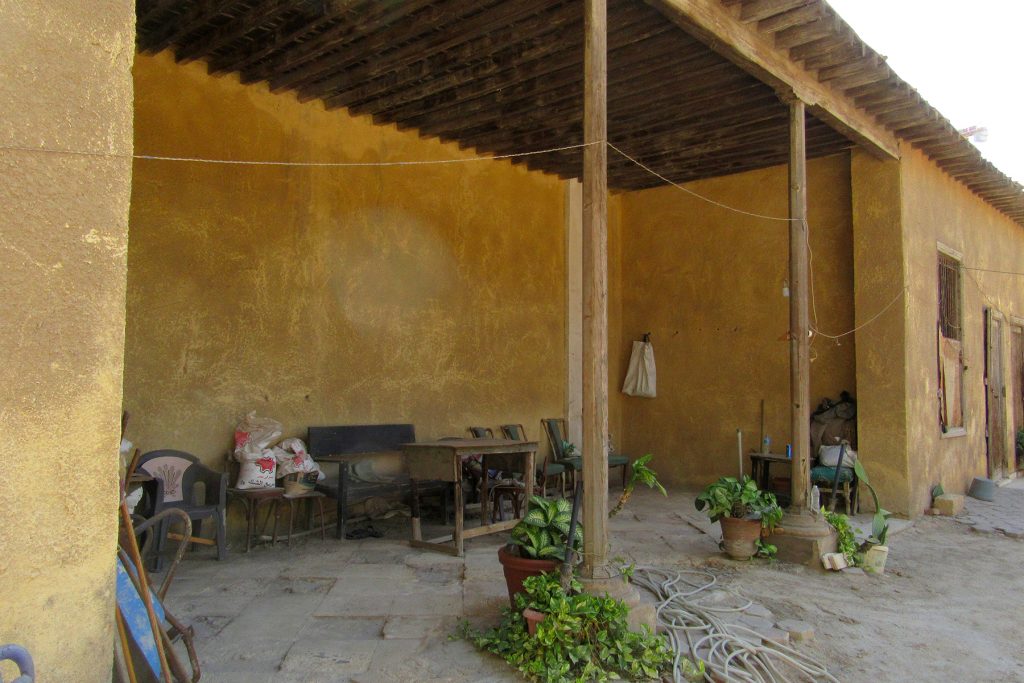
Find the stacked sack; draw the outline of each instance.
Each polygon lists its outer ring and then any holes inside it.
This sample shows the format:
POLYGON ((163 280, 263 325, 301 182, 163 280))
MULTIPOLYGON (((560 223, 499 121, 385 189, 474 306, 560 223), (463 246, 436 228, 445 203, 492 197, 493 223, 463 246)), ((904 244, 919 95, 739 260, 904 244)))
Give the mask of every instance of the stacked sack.
POLYGON ((236 426, 234 458, 241 464, 236 488, 245 489, 275 488, 277 479, 295 473, 315 473, 318 480, 325 477, 316 462, 309 456, 304 443, 296 438, 290 438, 273 447, 284 431, 282 425, 274 419, 257 417, 255 412, 251 412, 236 426))

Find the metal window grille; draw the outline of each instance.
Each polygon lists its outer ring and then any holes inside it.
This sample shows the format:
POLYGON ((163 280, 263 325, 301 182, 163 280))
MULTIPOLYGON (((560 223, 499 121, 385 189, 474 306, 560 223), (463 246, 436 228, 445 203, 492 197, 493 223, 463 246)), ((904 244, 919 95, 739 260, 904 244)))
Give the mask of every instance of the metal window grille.
POLYGON ((962 341, 961 279, 960 263, 953 257, 940 253, 938 259, 938 280, 939 328, 942 335, 947 338, 962 341))

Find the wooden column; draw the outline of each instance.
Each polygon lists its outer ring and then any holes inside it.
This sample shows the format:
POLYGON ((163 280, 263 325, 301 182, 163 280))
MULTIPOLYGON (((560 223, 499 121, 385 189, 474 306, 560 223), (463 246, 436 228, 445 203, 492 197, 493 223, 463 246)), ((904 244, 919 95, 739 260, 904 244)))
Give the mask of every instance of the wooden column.
POLYGON ((584 148, 583 187, 583 422, 582 440, 584 492, 583 516, 585 545, 584 577, 594 578, 595 570, 607 562, 607 508, 608 486, 607 445, 608 412, 607 247, 607 148, 605 144, 607 133, 607 0, 585 0, 584 111, 584 141, 591 144, 584 148))
POLYGON ((790 329, 792 465, 791 490, 792 496, 791 511, 799 513, 807 509, 810 465, 810 445, 809 422, 810 417, 809 304, 809 265, 807 207, 805 124, 805 107, 803 101, 795 100, 790 103, 790 151, 789 176, 790 244, 790 329))

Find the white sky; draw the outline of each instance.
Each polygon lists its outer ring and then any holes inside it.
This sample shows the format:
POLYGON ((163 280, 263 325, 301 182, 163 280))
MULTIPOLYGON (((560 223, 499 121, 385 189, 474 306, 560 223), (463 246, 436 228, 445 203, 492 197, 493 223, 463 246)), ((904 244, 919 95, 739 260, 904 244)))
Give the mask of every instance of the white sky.
POLYGON ((830 4, 873 49, 887 57, 890 66, 959 129, 974 125, 988 127, 988 142, 976 143, 982 154, 1004 172, 1019 182, 1024 182, 1024 63, 1024 0, 828 0, 830 4))

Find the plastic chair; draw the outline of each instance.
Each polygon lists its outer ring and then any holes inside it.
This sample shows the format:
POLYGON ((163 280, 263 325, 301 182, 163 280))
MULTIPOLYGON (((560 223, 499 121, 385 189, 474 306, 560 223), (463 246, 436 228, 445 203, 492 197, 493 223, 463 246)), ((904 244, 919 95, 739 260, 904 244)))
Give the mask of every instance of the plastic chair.
MULTIPOLYGON (((141 503, 144 516, 149 517, 169 508, 176 508, 184 511, 193 522, 193 542, 215 544, 204 539, 195 540, 199 537, 203 520, 210 519, 215 523, 215 540, 218 561, 226 557, 226 520, 225 516, 227 484, 228 478, 227 473, 215 471, 205 466, 192 454, 175 450, 158 450, 146 453, 139 459, 138 469, 153 477, 156 483, 155 491, 151 487, 147 489, 141 503), (197 499, 196 486, 199 482, 203 484, 203 497, 201 501, 197 499)), ((151 565, 152 571, 161 571, 163 564, 163 552, 165 548, 171 521, 166 519, 157 524, 155 530, 155 552, 151 565)))

